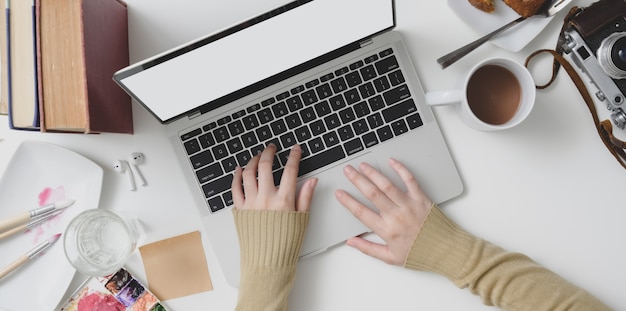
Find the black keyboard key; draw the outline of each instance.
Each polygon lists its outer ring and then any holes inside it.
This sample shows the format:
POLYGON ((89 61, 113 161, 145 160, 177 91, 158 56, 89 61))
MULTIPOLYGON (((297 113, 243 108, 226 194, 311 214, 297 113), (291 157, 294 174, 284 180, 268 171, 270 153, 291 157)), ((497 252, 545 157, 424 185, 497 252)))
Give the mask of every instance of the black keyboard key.
POLYGON ((197 139, 194 139, 184 142, 184 146, 186 151, 188 155, 191 155, 201 150, 200 144, 199 144, 197 139))
POLYGON ((228 150, 225 144, 221 144, 216 146, 211 149, 215 158, 215 160, 219 160, 227 156, 228 156, 228 150))
POLYGON ((308 126, 304 125, 304 126, 297 128, 294 132, 297 139, 299 143, 301 143, 311 138, 312 136, 310 131, 309 130, 308 126))
POLYGON ((215 139, 217 143, 223 142, 224 141, 230 138, 230 135, 225 125, 214 130, 213 133, 215 139))
POLYGON ((234 204, 233 198, 232 196, 232 192, 230 191, 228 191, 223 194, 222 193, 222 197, 226 206, 230 206, 234 204))
POLYGON ((252 113, 261 109, 261 105, 259 104, 255 104, 251 106, 246 109, 246 110, 248 113, 252 113))
POLYGON ((348 88, 345 79, 342 77, 340 77, 332 81, 331 82, 331 86, 334 93, 339 93, 344 91, 348 88))
POLYGON ((334 72, 336 76, 340 76, 345 74, 350 71, 348 67, 343 67, 339 69, 334 72))
POLYGON ((325 82, 330 80, 334 78, 334 74, 333 73, 329 73, 324 75, 319 78, 321 82, 325 82))
POLYGON ((267 99, 262 101, 261 104, 264 107, 266 107, 276 102, 277 101, 273 98, 269 98, 267 99))
POLYGON ((295 136, 292 132, 288 132, 280 137, 280 142, 281 140, 282 145, 285 149, 289 149, 292 146, 296 144, 296 140, 295 136))
POLYGON ((288 150, 281 151, 278 155, 278 157, 282 166, 285 166, 287 162, 290 152, 289 148, 288 150))
POLYGON ((239 138, 235 138, 230 140, 226 143, 228 149, 231 154, 235 154, 237 152, 242 150, 243 149, 243 145, 240 139, 239 138))
POLYGON ((376 111, 385 107, 385 104, 383 99, 381 95, 376 95, 378 96, 373 97, 368 100, 368 102, 372 111, 376 111))
POLYGON ((378 78, 373 81, 374 86, 377 92, 382 92, 389 89, 391 86, 386 76, 383 76, 378 78))
POLYGON ((231 121, 232 120, 231 116, 226 116, 222 118, 217 120, 217 124, 220 125, 224 125, 231 121))
POLYGON ((308 107, 299 112, 303 123, 308 123, 316 119, 316 116, 313 107, 308 107))
POLYGON ((266 146, 261 144, 254 147, 250 150, 252 155, 254 156, 262 153, 262 151, 266 148, 264 147, 266 146))
POLYGON ((370 110, 368 104, 364 101, 361 102, 353 106, 353 108, 358 119, 359 118, 365 117, 365 116, 370 114, 370 110))
POLYGON ((211 165, 197 171, 196 172, 197 177, 199 182, 203 184, 219 177, 224 174, 223 173, 220 163, 215 163, 211 165))
POLYGON ((375 65, 377 70, 380 75, 382 75, 388 72, 398 69, 399 67, 397 60, 395 56, 391 56, 378 61, 375 65))
POLYGON ((362 136, 362 139, 364 144, 366 148, 369 148, 378 144, 379 142, 377 137, 375 133, 374 132, 370 132, 362 136))
POLYGON ((387 48, 389 49, 384 50, 379 53, 379 56, 382 58, 386 57, 392 54, 393 54, 393 52, 392 48, 387 48))
POLYGON ((241 121, 239 120, 235 120, 235 121, 229 124, 228 123, 228 128, 232 137, 237 136, 243 133, 244 133, 245 130, 243 125, 241 121))
POLYGON ((244 150, 236 155, 236 158, 238 163, 240 167, 242 167, 246 166, 252 157, 251 153, 247 150, 244 150))
POLYGON ((402 70, 398 70, 393 72, 388 75, 389 80, 392 85, 392 86, 396 86, 405 82, 405 79, 401 71, 402 70))
POLYGON ((202 152, 192 156, 190 158, 191 163, 194 169, 197 169, 207 165, 213 162, 214 160, 212 155, 211 154, 210 150, 206 150, 202 152))
POLYGON ((199 142, 203 149, 206 149, 215 144, 215 142, 211 133, 205 133, 207 134, 200 135, 198 138, 199 142))
POLYGON ((301 161, 299 167, 299 176, 305 175, 318 169, 326 166, 344 158, 345 158, 345 154, 341 146, 337 146, 312 156, 308 158, 301 161))
POLYGON ((271 123, 270 126, 274 134, 275 135, 279 135, 287 131, 287 127, 285 123, 282 119, 280 119, 271 123))
POLYGON ((344 144, 344 147, 348 156, 352 155, 361 151, 365 149, 362 143, 360 138, 356 138, 344 144))
POLYGON ((339 116, 335 113, 324 118, 324 121, 328 130, 331 130, 336 128, 340 126, 341 124, 340 119, 339 121, 339 116))
POLYGON ((245 114, 246 116, 246 112, 245 110, 242 110, 238 111, 232 114, 232 119, 237 119, 244 116, 245 114))
POLYGON ((290 91, 292 95, 295 95, 305 90, 305 89, 304 85, 299 85, 299 86, 292 88, 290 91))
POLYGON ((266 142, 266 146, 270 146, 268 145, 273 144, 277 147, 276 148, 277 153, 278 151, 282 150, 282 146, 278 137, 276 137, 266 142))
POLYGON ((228 173, 234 171, 238 164, 236 160, 233 156, 231 156, 221 161, 222 166, 224 170, 224 173, 228 173))
POLYGON ((315 79, 310 81, 306 83, 305 84, 305 85, 307 88, 311 88, 315 86, 319 85, 320 81, 317 79, 315 79))
POLYGON ((368 123, 371 129, 374 129, 384 124, 384 121, 381 114, 379 113, 374 113, 376 114, 369 115, 367 118, 368 123))
POLYGON ((360 95, 364 99, 368 98, 376 94, 376 91, 372 83, 370 82, 368 82, 358 87, 360 95))
POLYGON ((349 90, 344 93, 345 100, 348 105, 351 105, 361 100, 361 98, 357 89, 358 88, 354 88, 354 89, 349 90))
POLYGON ((315 88, 319 100, 322 100, 329 97, 333 95, 333 92, 330 85, 331 84, 325 83, 315 88))
POLYGON ((209 131, 215 129, 217 127, 217 123, 215 122, 211 122, 207 124, 202 127, 203 130, 205 131, 209 131))
POLYGON ((377 77, 376 71, 372 65, 368 65, 368 66, 363 67, 360 71, 362 78, 364 81, 368 81, 377 77))
POLYGON ((330 105, 329 105, 328 101, 323 101, 314 105, 315 111, 316 111, 318 116, 321 117, 322 117, 330 113, 331 111, 330 105))
POLYGON ((203 185, 202 188, 205 194, 205 197, 208 198, 223 192, 231 188, 233 178, 233 174, 228 174, 224 176, 208 183, 203 185))
POLYGON ((272 171, 279 169, 281 166, 280 162, 277 155, 275 155, 273 161, 272 167, 272 171))
POLYGON ((272 110, 274 114, 275 117, 279 118, 284 116, 288 114, 289 112, 285 103, 286 102, 281 102, 272 106, 272 110))
POLYGON ((317 137, 308 142, 308 144, 310 152, 314 154, 321 151, 325 148, 322 139, 319 137, 317 137))
POLYGON ((418 112, 406 118, 406 120, 410 129, 414 129, 418 127, 423 125, 423 122, 418 112))
POLYGON ((376 131, 381 142, 383 142, 393 137, 393 133, 389 125, 385 125, 385 126, 380 128, 376 131))
POLYGON ((259 121, 256 116, 257 115, 251 114, 253 115, 248 115, 243 117, 242 121, 246 130, 249 131, 259 126, 259 121))
POLYGON ((349 65, 349 67, 351 70, 355 70, 363 66, 364 66, 364 62, 360 60, 358 61, 353 63, 349 65))
POLYGON ((395 135, 398 136, 407 132, 408 132, 408 128, 405 121, 401 119, 399 120, 397 120, 392 123, 391 122, 391 127, 395 135))
POLYGON ((199 128, 192 131, 186 133, 182 135, 181 136, 181 140, 184 141, 185 141, 193 137, 195 137, 201 134, 202 132, 203 131, 199 128))
POLYGON ((378 55, 374 54, 370 56, 365 58, 364 60, 366 65, 367 64, 368 64, 373 62, 379 59, 378 55))
POLYGON ((323 135, 323 140, 327 147, 331 147, 339 143, 339 139, 335 131, 333 131, 323 135))
POLYGON ((286 118, 285 116, 285 121, 289 129, 293 129, 301 125, 302 123, 298 113, 294 113, 290 115, 289 114, 286 118))
POLYGON ((340 94, 336 96, 334 96, 331 98, 329 100, 330 105, 334 111, 337 111, 345 107, 346 105, 346 103, 343 96, 340 94))
POLYGON ((303 92, 301 96, 302 96, 302 99, 305 105, 310 105, 316 103, 318 100, 317 96, 314 90, 308 90, 310 91, 303 92))
POLYGON ((243 135, 242 135, 241 139, 243 143, 246 148, 249 148, 254 145, 258 143, 258 141, 254 132, 247 132, 243 135))
POLYGON ((355 136, 351 126, 350 125, 347 125, 343 126, 337 130, 338 134, 342 141, 346 141, 354 137, 355 136))
POLYGON ((351 88, 361 84, 363 82, 357 70, 352 72, 348 73, 345 77, 348 87, 350 87, 351 88))
POLYGON ((384 93, 383 92, 383 96, 388 107, 402 100, 409 98, 411 95, 409 89, 407 85, 402 85, 390 90, 389 90, 384 93))
POLYGON ((258 118, 261 124, 264 124, 272 121, 274 118, 270 109, 268 108, 264 108, 266 109, 260 110, 257 114, 258 118))
POLYGON ((286 100, 286 104, 290 112, 293 112, 302 109, 304 105, 303 104, 302 100, 299 95, 297 95, 295 96, 290 98, 286 100))
POLYGON ((309 125, 311 132, 313 136, 318 136, 326 132, 326 128, 324 125, 324 124, 323 120, 317 120, 313 122, 309 125))
POLYGON ((208 205, 211 211, 212 212, 216 212, 224 208, 225 206, 223 202, 221 197, 217 196, 219 197, 215 197, 208 200, 208 205))
POLYGON ((346 124, 351 122, 355 120, 356 119, 355 114, 352 108, 350 107, 348 107, 342 110, 338 113, 341 120, 343 124, 346 124))
POLYGON ((301 147, 301 159, 303 159, 311 155, 311 153, 309 149, 307 144, 302 144, 301 147))
POLYGON ((417 111, 417 109, 413 100, 411 99, 405 101, 394 106, 389 107, 382 111, 383 119, 388 123, 400 118, 408 115, 413 113, 417 111))
POLYGON ((283 173, 284 170, 282 169, 275 171, 273 173, 274 184, 275 186, 279 186, 283 173))
POLYGON ((273 135, 269 127, 270 126, 265 125, 257 129, 256 132, 258 139, 261 142, 268 140, 273 137, 273 135))
POLYGON ((360 135, 370 130, 365 119, 360 119, 358 120, 353 122, 352 125, 354 132, 356 135, 360 135))
POLYGON ((283 100, 289 97, 290 95, 290 93, 288 92, 283 92, 275 96, 276 100, 279 101, 283 100))

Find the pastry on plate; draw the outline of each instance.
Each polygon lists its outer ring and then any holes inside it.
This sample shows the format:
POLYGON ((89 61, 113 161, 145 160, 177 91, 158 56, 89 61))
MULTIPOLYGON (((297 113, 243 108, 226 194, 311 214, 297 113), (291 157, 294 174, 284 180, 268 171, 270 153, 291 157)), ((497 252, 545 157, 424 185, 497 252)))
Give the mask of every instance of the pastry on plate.
POLYGON ((494 5, 493 0, 469 0, 469 3, 473 6, 477 8, 482 11, 489 13, 493 12, 495 10, 495 6, 494 5))

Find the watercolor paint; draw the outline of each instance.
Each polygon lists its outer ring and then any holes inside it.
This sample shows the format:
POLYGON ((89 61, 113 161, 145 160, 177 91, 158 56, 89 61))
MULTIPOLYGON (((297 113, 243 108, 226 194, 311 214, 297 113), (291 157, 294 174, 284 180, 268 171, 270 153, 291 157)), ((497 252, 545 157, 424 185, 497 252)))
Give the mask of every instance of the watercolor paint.
POLYGON ((157 297, 146 288, 140 281, 135 279, 126 269, 122 268, 118 272, 106 277, 94 277, 90 278, 73 294, 59 311, 86 311, 90 310, 107 311, 167 311, 157 297))

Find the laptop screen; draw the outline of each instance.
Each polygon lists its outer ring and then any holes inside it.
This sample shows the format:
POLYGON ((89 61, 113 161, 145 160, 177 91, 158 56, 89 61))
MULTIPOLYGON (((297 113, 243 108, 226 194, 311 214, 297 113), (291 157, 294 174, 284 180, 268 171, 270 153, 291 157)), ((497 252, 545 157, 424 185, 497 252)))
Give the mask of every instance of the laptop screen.
POLYGON ((395 26, 393 0, 311 0, 293 2, 283 7, 225 30, 194 41, 119 71, 114 77, 115 81, 164 124, 194 112, 209 111, 225 104, 223 99, 245 88, 347 45, 357 42, 395 26))

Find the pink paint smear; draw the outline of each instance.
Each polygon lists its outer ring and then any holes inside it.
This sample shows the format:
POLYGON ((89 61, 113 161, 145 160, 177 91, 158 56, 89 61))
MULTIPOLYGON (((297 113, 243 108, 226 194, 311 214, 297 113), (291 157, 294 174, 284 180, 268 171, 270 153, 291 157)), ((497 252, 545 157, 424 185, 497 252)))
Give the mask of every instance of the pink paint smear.
MULTIPOLYGON (((65 190, 63 186, 60 186, 53 189, 48 187, 44 188, 38 195, 38 203, 40 207, 53 203, 57 201, 65 199, 65 190)), ((43 237, 46 237, 50 234, 47 232, 52 226, 52 225, 58 222, 63 214, 62 213, 35 227, 29 230, 25 231, 24 235, 25 234, 33 235, 33 243, 37 243, 42 240, 43 237)))
POLYGON ((123 311, 127 308, 112 296, 107 294, 95 293, 91 293, 81 299, 78 303, 78 311, 123 311))

